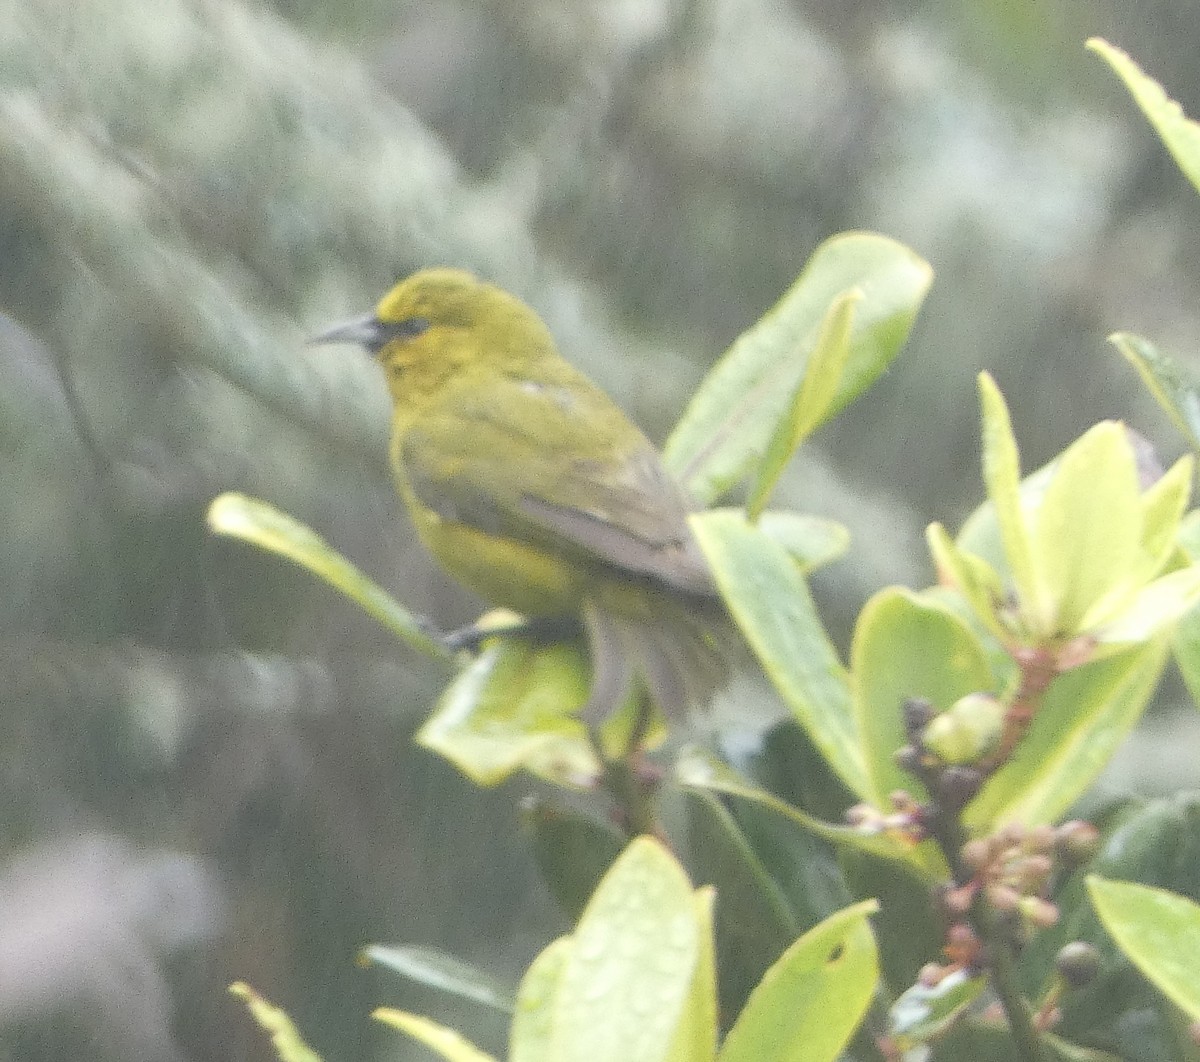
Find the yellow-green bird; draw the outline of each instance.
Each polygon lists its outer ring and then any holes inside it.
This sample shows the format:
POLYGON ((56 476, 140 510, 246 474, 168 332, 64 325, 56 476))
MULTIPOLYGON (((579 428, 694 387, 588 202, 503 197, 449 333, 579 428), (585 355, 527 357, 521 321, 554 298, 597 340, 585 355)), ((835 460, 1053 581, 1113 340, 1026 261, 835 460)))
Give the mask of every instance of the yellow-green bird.
POLYGON ((721 635, 725 614, 687 518, 694 506, 664 467, 659 452, 603 391, 560 356, 548 328, 532 309, 514 296, 462 270, 437 268, 414 273, 386 294, 369 317, 335 326, 315 341, 357 343, 373 353, 383 368, 394 406, 390 454, 398 488, 425 545, 448 574, 489 601, 533 618, 582 622, 592 657, 592 687, 584 718, 596 723, 624 702, 639 681, 664 713, 676 717, 707 698, 726 671, 721 635))

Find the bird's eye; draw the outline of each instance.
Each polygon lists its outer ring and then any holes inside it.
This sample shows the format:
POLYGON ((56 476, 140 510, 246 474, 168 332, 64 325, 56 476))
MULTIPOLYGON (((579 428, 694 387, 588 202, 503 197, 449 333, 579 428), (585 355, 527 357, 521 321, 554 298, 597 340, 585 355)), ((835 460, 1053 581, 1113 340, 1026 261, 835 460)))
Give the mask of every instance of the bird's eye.
POLYGON ((385 327, 391 338, 412 339, 422 334, 429 328, 431 323, 426 317, 411 317, 400 321, 388 323, 385 327))

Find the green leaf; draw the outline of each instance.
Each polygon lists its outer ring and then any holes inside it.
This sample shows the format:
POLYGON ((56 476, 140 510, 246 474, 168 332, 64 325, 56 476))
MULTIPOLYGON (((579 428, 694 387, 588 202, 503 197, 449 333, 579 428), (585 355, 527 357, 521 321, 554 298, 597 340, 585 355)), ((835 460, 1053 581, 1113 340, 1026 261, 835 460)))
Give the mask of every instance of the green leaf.
POLYGON ((1193 460, 1184 457, 1144 491, 1138 491, 1136 457, 1125 427, 1108 421, 1093 428, 1057 458, 1020 482, 1019 524, 1036 527, 1033 556, 1035 597, 1043 602, 1040 615, 1023 606, 1024 628, 1006 629, 1008 607, 1000 597, 1005 578, 1011 578, 1011 557, 995 504, 991 499, 970 516, 954 543, 939 525, 932 525, 926 535, 941 577, 961 592, 982 624, 1001 641, 1062 639, 1083 632, 1097 641, 1096 655, 1107 655, 1122 645, 1147 640, 1178 619, 1194 600, 1194 577, 1174 572, 1167 582, 1151 582, 1165 568, 1184 563, 1187 521, 1181 519, 1189 497, 1193 460))
POLYGON ((849 549, 850 535, 845 526, 835 521, 800 513, 781 511, 768 511, 761 514, 754 525, 765 535, 783 547, 802 572, 806 574, 841 557, 849 549))
POLYGON ((729 610, 770 679, 830 765, 854 792, 866 798, 871 790, 851 708, 848 678, 821 624, 804 579, 786 551, 732 509, 695 514, 690 522, 729 610))
POLYGON ((692 902, 693 915, 699 928, 699 952, 684 1014, 673 1041, 670 1062, 715 1062, 719 1027, 714 923, 715 889, 705 886, 696 890, 692 902))
POLYGON ((1058 1031, 1065 1037, 1104 1044, 1122 1058, 1182 1062, 1190 1055, 1170 1046, 1175 1036, 1169 1018, 1178 1012, 1136 971, 1098 919, 1085 884, 1089 872, 1107 879, 1133 880, 1200 899, 1200 794, 1185 791, 1165 800, 1127 801, 1105 813, 1098 823, 1103 837, 1101 849, 1086 869, 1072 873, 1053 895, 1062 916, 1057 924, 1034 935, 1020 957, 1022 977, 1028 998, 1041 998, 1057 983, 1056 956, 1066 943, 1080 940, 1095 947, 1101 967, 1092 981, 1062 997, 1063 1022, 1058 1031))
POLYGON ((1184 558, 1191 561, 1200 561, 1200 510, 1194 510, 1185 514, 1180 522, 1176 536, 1176 542, 1184 558))
POLYGON ((1131 95, 1174 158, 1180 169, 1196 189, 1200 192, 1200 125, 1186 117, 1178 103, 1168 97, 1159 83, 1146 75, 1126 53, 1100 38, 1091 38, 1086 46, 1105 60, 1125 84, 1131 95))
POLYGON ((449 994, 474 1001, 504 1012, 512 1012, 514 1005, 514 995, 510 987, 462 960, 435 949, 416 946, 402 947, 375 945, 363 950, 362 955, 366 960, 391 970, 407 978, 449 994))
POLYGON ((1142 518, 1142 549, 1145 556, 1148 576, 1162 571, 1178 547, 1183 519, 1190 496, 1195 467, 1194 459, 1190 455, 1182 458, 1146 489, 1141 498, 1142 518))
POLYGON ((1001 613, 1004 602, 1004 590, 999 573, 984 559, 960 547, 939 522, 928 525, 926 539, 940 582, 953 587, 963 596, 975 617, 997 640, 1003 641, 1008 633, 1002 622, 1001 613))
POLYGON ((712 792, 694 787, 687 791, 687 825, 689 864, 694 880, 715 886, 721 901, 716 912, 717 943, 721 960, 720 999, 723 1012, 736 1012, 769 965, 776 960, 787 943, 799 934, 801 927, 777 883, 773 881, 730 812, 712 792))
POLYGON ((495 1062, 493 1057, 482 1051, 456 1031, 426 1017, 392 1008, 377 1008, 371 1016, 381 1022, 399 1030, 426 1046, 448 1062, 495 1062))
POLYGON ((878 901, 868 900, 834 914, 797 940, 767 972, 730 1031, 718 1056, 721 1062, 834 1062, 850 1039, 869 1006, 878 978, 878 955, 868 917, 878 909, 878 901))
MULTIPOLYGON (((1172 646, 1176 661, 1194 703, 1200 707, 1200 607, 1195 607, 1179 621, 1174 633, 1172 646)), ((1200 510, 1195 510, 1186 515, 1182 521, 1177 536, 1177 543, 1182 553, 1193 563, 1200 561, 1200 510)))
POLYGON ((709 752, 698 747, 690 746, 682 751, 676 762, 676 777, 680 785, 726 794, 750 801, 790 820, 800 828, 836 845, 909 864, 929 880, 935 880, 947 873, 946 866, 931 841, 918 846, 888 834, 831 824, 816 818, 746 781, 709 752))
MULTIPOLYGON (((1018 1053, 1009 1029, 1000 1022, 969 1016, 955 1022, 933 1045, 932 1062, 1025 1062, 1024 1057, 1018 1053)), ((1131 1057, 1122 1058, 1112 1053, 1084 1047, 1047 1032, 1039 1034, 1040 1056, 1044 1062, 1135 1062, 1131 1057)), ((1139 1058, 1136 1062, 1150 1062, 1144 1058, 1139 1058)), ((1170 1062, 1185 1062, 1181 1058, 1170 1062)))
POLYGON ((874 381, 903 345, 933 276, 928 264, 905 246, 873 233, 844 233, 818 246, 798 280, 760 321, 738 338, 702 383, 663 450, 667 465, 700 502, 711 503, 759 463, 781 418, 806 371, 822 320, 835 298, 857 287, 862 293, 850 339, 850 349, 835 398, 826 406, 821 422, 835 415, 874 381))
POLYGON ((990 376, 983 372, 978 379, 982 413, 983 475, 987 494, 993 508, 1008 568, 1025 615, 1038 624, 1038 633, 1049 634, 1047 611, 1041 598, 1041 588, 1036 569, 1030 532, 1024 517, 1021 492, 1020 457, 1003 396, 990 376))
POLYGON ((1107 620, 1127 599, 1137 574, 1142 528, 1138 479, 1133 454, 1124 426, 1110 421, 1095 425, 1062 453, 1036 514, 1036 531, 1032 539, 1035 569, 1038 579, 1044 633, 1066 635, 1089 629, 1107 620))
POLYGON ((1200 564, 1158 578, 1140 589, 1112 621, 1092 632, 1099 643, 1107 645, 1119 645, 1146 641, 1160 632, 1170 628, 1200 601, 1200 564))
POLYGON ((1134 366, 1148 390, 1185 438, 1193 451, 1200 451, 1200 395, 1195 384, 1175 361, 1161 352, 1149 341, 1130 333, 1115 333, 1108 338, 1123 356, 1134 366))
POLYGON ((975 833, 989 833, 1003 823, 1018 822, 1028 826, 1055 822, 1089 787, 1142 714, 1159 680, 1165 661, 1165 639, 1158 639, 1063 673, 1055 679, 1012 757, 999 769, 965 810, 964 820, 975 833))
POLYGON ((1192 1019, 1200 1022, 1200 979, 1197 975, 1197 958, 1200 954, 1200 906, 1178 894, 1130 882, 1112 881, 1093 875, 1087 879, 1089 894, 1101 921, 1123 951, 1145 976, 1192 1019))
POLYGON ((918 982, 898 997, 891 1007, 889 1036, 899 1050, 906 1051, 928 1042, 949 1028, 969 1005, 974 1002, 986 986, 988 980, 982 975, 971 976, 965 970, 956 970, 931 987, 918 982))
POLYGON ((894 763, 895 752, 907 742, 903 721, 903 703, 909 698, 926 698, 941 712, 968 693, 990 691, 994 683, 985 651, 969 627, 944 607, 930 604, 908 590, 891 587, 875 595, 860 612, 851 650, 853 708, 871 782, 871 799, 877 807, 886 807, 888 794, 899 788, 925 796, 921 783, 894 763))
POLYGON ((572 809, 555 805, 543 798, 531 797, 521 806, 521 823, 531 836, 533 853, 543 877, 559 905, 572 922, 578 919, 599 882, 623 849, 626 838, 614 828, 572 809))
POLYGON ((747 516, 754 522, 761 514, 782 472, 800 445, 819 425, 837 397, 837 388, 850 351, 850 338, 856 307, 862 298, 862 291, 856 288, 836 296, 823 319, 802 380, 796 388, 790 406, 784 413, 771 436, 750 488, 746 505, 747 516))
POLYGON ((594 779, 599 768, 584 726, 573 713, 585 703, 588 693, 589 669, 578 647, 568 644, 542 644, 516 637, 500 637, 486 644, 483 650, 451 683, 416 736, 417 742, 449 760, 478 785, 494 786, 522 768, 557 784, 579 787, 594 779))
POLYGON ((887 984, 893 986, 910 986, 918 977, 920 971, 945 943, 946 930, 944 913, 930 901, 931 891, 940 888, 948 878, 948 871, 939 879, 932 873, 918 873, 913 865, 885 859, 842 847, 839 862, 850 896, 879 897, 882 901, 881 909, 872 920, 872 928, 879 948, 882 974, 887 984))
POLYGON ((1200 607, 1194 607, 1178 624, 1173 634, 1172 646, 1176 662, 1184 679, 1194 704, 1200 707, 1200 607))
POLYGON ((215 499, 208 510, 207 520, 211 531, 224 536, 237 538, 288 559, 313 573, 350 598, 402 640, 428 655, 449 659, 450 653, 442 644, 429 637, 415 617, 306 526, 265 502, 236 493, 226 493, 215 499))
POLYGON ((704 995, 712 990, 711 951, 711 926, 697 909, 686 874, 662 844, 648 836, 635 839, 603 879, 579 923, 562 965, 554 1004, 553 1037, 546 1058, 559 1062, 671 1062, 689 1057, 701 1062, 714 1052, 689 1054, 685 1050, 704 1042, 715 1044, 715 1003, 704 995))
POLYGON ((509 1041, 509 1062, 554 1062, 555 1008, 563 971, 574 946, 570 937, 563 937, 554 941, 540 953, 525 973, 518 990, 509 1041))
POLYGON ((270 1004, 245 983, 238 982, 231 985, 229 991, 244 1001, 256 1021, 271 1037, 272 1043, 281 1062, 321 1062, 320 1056, 306 1045, 286 1012, 270 1004))

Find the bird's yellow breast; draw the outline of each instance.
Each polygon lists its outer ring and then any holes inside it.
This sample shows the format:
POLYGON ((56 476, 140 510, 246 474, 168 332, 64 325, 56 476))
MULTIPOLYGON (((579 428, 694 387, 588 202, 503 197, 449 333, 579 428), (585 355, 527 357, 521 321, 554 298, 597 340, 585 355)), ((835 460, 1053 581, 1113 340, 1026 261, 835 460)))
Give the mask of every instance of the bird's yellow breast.
POLYGON ((563 616, 577 613, 589 582, 586 572, 564 558, 544 550, 447 519, 424 505, 402 484, 401 489, 418 534, 425 546, 452 577, 494 605, 506 607, 529 616, 563 616))

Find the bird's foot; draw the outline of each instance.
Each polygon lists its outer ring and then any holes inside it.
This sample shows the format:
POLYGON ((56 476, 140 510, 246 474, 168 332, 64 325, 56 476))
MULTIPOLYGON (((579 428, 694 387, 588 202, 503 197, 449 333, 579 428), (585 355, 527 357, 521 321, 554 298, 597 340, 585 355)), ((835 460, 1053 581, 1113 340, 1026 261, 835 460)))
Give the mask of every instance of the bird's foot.
POLYGON ((428 632, 453 652, 464 650, 476 652, 484 641, 494 637, 520 637, 540 641, 555 641, 578 634, 578 624, 572 620, 555 617, 522 617, 503 622, 477 622, 446 632, 432 630, 428 632))

